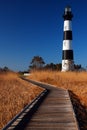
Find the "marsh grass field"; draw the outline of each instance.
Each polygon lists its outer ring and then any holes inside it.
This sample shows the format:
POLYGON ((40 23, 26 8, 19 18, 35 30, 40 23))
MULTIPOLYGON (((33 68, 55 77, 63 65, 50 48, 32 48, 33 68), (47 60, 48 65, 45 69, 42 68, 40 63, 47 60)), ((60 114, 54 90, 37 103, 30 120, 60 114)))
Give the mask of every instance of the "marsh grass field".
MULTIPOLYGON (((43 91, 43 89, 37 86, 23 80, 18 77, 20 76, 16 73, 0 73, 0 129, 1 129, 17 114, 28 104, 41 92, 43 91)), ((83 111, 85 110, 87 113, 87 72, 67 72, 49 71, 34 71, 26 78, 30 79, 35 80, 46 83, 54 85, 57 87, 64 89, 66 89, 70 91, 74 94, 75 94, 77 99, 73 99, 76 100, 78 100, 75 102, 74 102, 77 107, 76 109, 80 110, 79 117, 78 117, 81 121, 81 130, 86 130, 87 128, 87 116, 83 111), (76 102, 79 100, 81 104, 77 103, 76 102), (83 105, 84 107, 84 108, 82 107, 83 105)))
POLYGON ((80 100, 82 104, 83 105, 87 107, 87 72, 65 72, 49 71, 34 71, 34 73, 33 71, 29 77, 31 79, 36 80, 50 84, 55 85, 57 87, 58 87, 72 91, 73 93, 77 95, 80 100))
POLYGON ((29 77, 28 78, 33 80, 37 80, 38 81, 50 84, 55 85, 55 87, 57 87, 68 90, 70 95, 70 96, 73 106, 75 113, 79 126, 80 130, 87 130, 87 72, 66 72, 50 71, 33 71, 29 77))
POLYGON ((43 89, 34 85, 32 85, 32 84, 22 80, 23 79, 20 79, 16 73, 1 73, 0 76, 0 129, 2 129, 13 117, 17 114, 28 104, 41 92, 43 91, 43 89))

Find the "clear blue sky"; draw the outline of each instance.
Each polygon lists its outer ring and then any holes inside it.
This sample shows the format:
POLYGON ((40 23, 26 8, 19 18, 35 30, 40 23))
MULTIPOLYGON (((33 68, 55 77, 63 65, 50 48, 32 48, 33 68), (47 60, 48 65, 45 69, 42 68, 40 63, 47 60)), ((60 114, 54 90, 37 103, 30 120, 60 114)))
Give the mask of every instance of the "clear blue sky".
POLYGON ((87 0, 0 0, 0 67, 2 67, 6 66, 13 70, 17 71, 18 70, 24 70, 28 69, 28 67, 33 57, 38 55, 42 57, 46 63, 52 63, 50 62, 56 63, 60 63, 62 59, 62 51, 63 31, 63 22, 64 22, 62 17, 64 10, 64 9, 67 5, 71 6, 74 17, 72 21, 73 38, 72 45, 73 43, 74 56, 74 60, 76 64, 82 64, 83 67, 87 66, 87 0))

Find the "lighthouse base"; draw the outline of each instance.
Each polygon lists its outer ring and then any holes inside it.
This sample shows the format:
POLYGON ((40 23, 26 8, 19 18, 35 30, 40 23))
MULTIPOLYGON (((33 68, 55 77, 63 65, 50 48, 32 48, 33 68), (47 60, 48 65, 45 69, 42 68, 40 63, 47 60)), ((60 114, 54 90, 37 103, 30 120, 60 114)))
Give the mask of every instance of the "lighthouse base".
POLYGON ((72 60, 62 60, 62 72, 73 71, 74 71, 74 61, 72 60))

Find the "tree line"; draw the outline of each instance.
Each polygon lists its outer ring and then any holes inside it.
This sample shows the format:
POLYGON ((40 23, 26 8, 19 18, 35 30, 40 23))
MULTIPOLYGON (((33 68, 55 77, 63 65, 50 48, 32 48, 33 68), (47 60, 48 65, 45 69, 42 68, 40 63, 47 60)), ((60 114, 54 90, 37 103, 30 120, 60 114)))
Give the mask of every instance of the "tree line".
MULTIPOLYGON (((61 71, 62 67, 62 64, 60 63, 56 64, 52 63, 46 64, 42 57, 38 56, 34 56, 31 61, 30 64, 29 68, 30 72, 32 70, 54 70, 61 71)), ((74 64, 74 69, 78 71, 79 70, 82 68, 81 65, 76 64, 78 65, 74 64)))
MULTIPOLYGON (((20 71, 18 72, 22 74, 27 73, 33 70, 52 70, 55 71, 53 70, 61 71, 62 67, 62 64, 60 63, 55 64, 53 63, 46 64, 42 57, 40 56, 34 56, 31 61, 29 67, 29 69, 25 71, 20 71)), ((82 68, 81 63, 80 65, 76 64, 74 64, 74 67, 75 71, 80 71, 81 70, 86 71, 86 69, 82 68)), ((11 70, 6 66, 2 68, 0 66, 0 73, 9 72, 14 72, 11 70)))
POLYGON ((8 67, 4 66, 6 67, 1 68, 3 67, 0 67, 0 73, 8 72, 12 72, 11 71, 8 67))

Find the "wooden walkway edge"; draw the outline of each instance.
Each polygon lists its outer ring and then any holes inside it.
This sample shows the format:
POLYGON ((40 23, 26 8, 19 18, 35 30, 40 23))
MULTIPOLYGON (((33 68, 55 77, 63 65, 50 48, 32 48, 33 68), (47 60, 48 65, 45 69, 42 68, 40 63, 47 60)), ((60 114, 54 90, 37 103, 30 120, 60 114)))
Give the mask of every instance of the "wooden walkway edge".
POLYGON ((58 88, 54 87, 51 85, 42 84, 42 83, 30 80, 27 80, 35 84, 45 88, 49 90, 50 90, 50 91, 46 98, 38 109, 36 113, 32 116, 32 118, 29 123, 24 130, 45 130, 43 129, 48 130, 79 130, 78 124, 76 120, 76 119, 72 105, 69 95, 68 91, 66 90, 65 90, 58 88))
POLYGON ((58 88, 54 87, 51 85, 46 84, 31 80, 28 80, 23 78, 23 80, 25 80, 32 83, 33 84, 43 87, 46 89, 47 93, 41 101, 38 100, 39 103, 36 104, 36 108, 34 105, 32 110, 33 110, 32 114, 27 114, 19 124, 13 129, 6 129, 9 130, 79 130, 78 124, 75 116, 71 101, 69 95, 68 91, 58 88))

